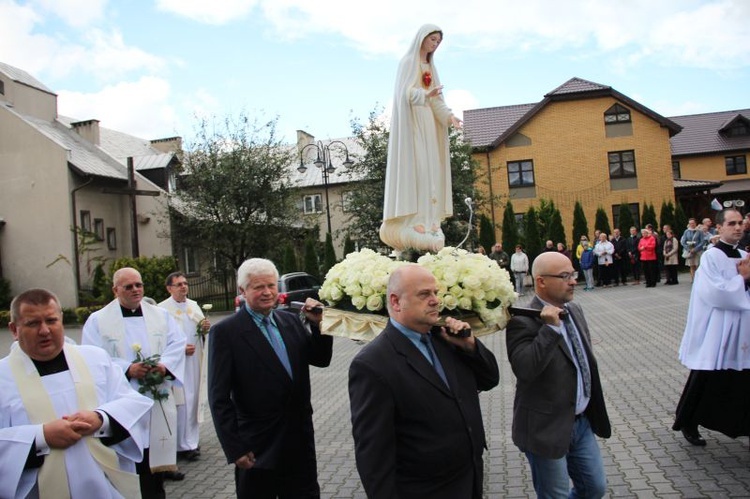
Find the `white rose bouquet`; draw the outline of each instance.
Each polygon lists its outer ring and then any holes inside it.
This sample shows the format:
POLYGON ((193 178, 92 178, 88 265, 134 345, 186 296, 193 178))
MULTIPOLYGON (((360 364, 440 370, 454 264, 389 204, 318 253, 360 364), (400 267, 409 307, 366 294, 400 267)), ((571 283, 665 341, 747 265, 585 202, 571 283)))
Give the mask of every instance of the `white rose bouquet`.
POLYGON ((395 261, 370 249, 365 248, 358 252, 353 252, 347 255, 343 261, 333 266, 326 275, 324 283, 319 292, 320 299, 327 302, 332 306, 346 309, 350 307, 357 311, 375 313, 383 313, 386 307, 386 289, 389 277, 393 270, 404 263, 395 261))
MULTIPOLYGON (((439 288, 440 312, 446 314, 464 312, 478 315, 486 327, 503 329, 507 321, 506 309, 517 300, 513 285, 507 272, 486 256, 451 247, 447 247, 436 254, 427 254, 419 258, 417 263, 429 269, 437 279, 439 288)), ((369 249, 365 249, 347 255, 345 259, 330 269, 320 290, 319 297, 333 307, 373 313, 384 313, 386 308, 386 287, 391 272, 407 262, 394 261, 369 249)))
POLYGON ((429 269, 437 279, 439 288, 438 295, 441 313, 457 310, 477 314, 484 324, 489 327, 504 328, 507 322, 506 309, 515 302, 517 297, 507 271, 499 267, 496 262, 484 255, 450 247, 445 247, 436 254, 426 254, 418 259, 418 263, 429 269))

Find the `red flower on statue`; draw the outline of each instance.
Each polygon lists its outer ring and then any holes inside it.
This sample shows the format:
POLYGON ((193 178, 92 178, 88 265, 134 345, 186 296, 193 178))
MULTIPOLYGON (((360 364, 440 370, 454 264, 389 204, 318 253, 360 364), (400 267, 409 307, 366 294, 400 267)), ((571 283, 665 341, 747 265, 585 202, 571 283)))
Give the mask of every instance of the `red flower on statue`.
POLYGON ((429 88, 432 82, 432 75, 430 71, 424 71, 422 75, 422 82, 425 88, 429 88))

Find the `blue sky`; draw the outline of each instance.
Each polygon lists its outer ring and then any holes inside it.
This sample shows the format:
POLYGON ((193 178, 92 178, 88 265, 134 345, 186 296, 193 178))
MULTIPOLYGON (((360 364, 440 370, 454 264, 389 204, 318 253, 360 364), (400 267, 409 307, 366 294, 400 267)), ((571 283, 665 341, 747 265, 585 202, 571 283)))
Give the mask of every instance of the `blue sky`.
POLYGON ((280 137, 292 143, 299 128, 321 139, 350 136, 350 119, 366 120, 371 111, 390 108, 397 63, 422 23, 437 23, 446 35, 435 57, 448 103, 455 111, 535 102, 573 76, 610 86, 666 117, 750 107, 750 2, 743 0, 528 0, 398 1, 358 2, 335 0, 0 0, 0 61, 25 70, 57 93, 60 114, 80 119, 99 119, 103 126, 148 139, 192 135, 199 117, 224 117, 245 111, 265 121, 278 116, 280 137))

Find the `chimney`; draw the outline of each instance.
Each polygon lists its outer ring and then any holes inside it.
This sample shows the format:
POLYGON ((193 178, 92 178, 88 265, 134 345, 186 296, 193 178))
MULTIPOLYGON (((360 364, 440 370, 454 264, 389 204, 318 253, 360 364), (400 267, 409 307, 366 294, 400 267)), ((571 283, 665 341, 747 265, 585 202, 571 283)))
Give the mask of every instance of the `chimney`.
POLYGON ((177 152, 181 150, 182 142, 182 138, 177 136, 173 137, 151 140, 150 143, 151 147, 156 149, 163 153, 173 153, 177 152))
POLYGON ((93 119, 89 120, 81 121, 71 123, 71 127, 82 137, 92 143, 98 146, 100 145, 100 139, 99 120, 93 119))

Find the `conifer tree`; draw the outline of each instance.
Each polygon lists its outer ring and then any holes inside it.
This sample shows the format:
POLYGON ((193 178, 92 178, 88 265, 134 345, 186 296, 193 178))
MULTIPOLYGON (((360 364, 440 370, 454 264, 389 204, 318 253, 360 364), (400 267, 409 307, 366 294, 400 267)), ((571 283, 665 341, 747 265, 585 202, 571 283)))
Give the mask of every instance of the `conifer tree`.
POLYGON ((503 217, 502 228, 502 242, 504 251, 510 254, 515 248, 519 241, 519 229, 512 203, 509 199, 506 203, 503 217))
POLYGON ((543 242, 540 236, 539 229, 539 222, 536 209, 532 206, 527 211, 524 218, 524 229, 525 253, 526 251, 530 264, 540 252, 544 243, 543 242))
POLYGON ((580 201, 576 201, 573 214, 573 239, 574 243, 581 240, 580 239, 582 235, 589 237, 589 231, 586 217, 582 206, 580 201))
POLYGON ((622 236, 627 236, 631 227, 636 225, 634 221, 633 216, 628 203, 623 202, 620 205, 618 217, 618 227, 621 232, 622 236))
POLYGON ((479 244, 483 247, 487 254, 491 252, 495 242, 496 241, 495 230, 492 223, 488 217, 483 214, 480 218, 480 223, 479 244))
POLYGON ((607 214, 603 207, 601 206, 597 208, 595 216, 595 230, 597 229, 606 234, 611 234, 611 229, 607 214))

